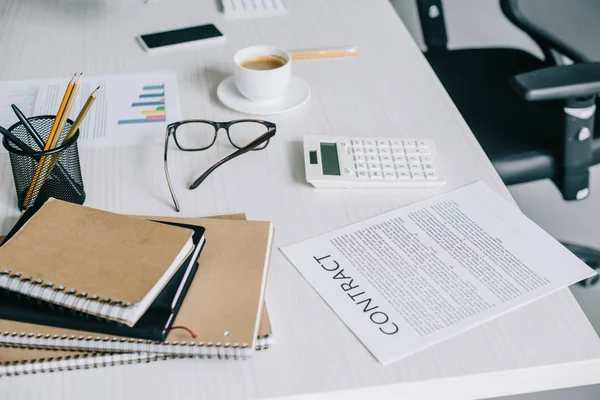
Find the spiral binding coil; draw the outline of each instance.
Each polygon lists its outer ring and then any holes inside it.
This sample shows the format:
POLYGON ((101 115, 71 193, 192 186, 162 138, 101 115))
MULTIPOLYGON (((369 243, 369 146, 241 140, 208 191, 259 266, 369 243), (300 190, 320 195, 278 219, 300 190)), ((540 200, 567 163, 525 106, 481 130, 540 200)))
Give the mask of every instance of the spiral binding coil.
POLYGON ((139 363, 170 359, 175 358, 157 354, 146 354, 142 353, 126 354, 105 354, 91 353, 71 356, 43 358, 32 360, 15 361, 0 363, 0 377, 5 376, 12 376, 70 370, 86 369, 116 365, 139 363))
POLYGON ((34 281, 32 276, 27 276, 23 277, 23 273, 19 272, 13 273, 10 269, 0 271, 0 288, 18 295, 23 295, 28 299, 35 300, 66 307, 77 312, 94 315, 100 317, 121 321, 125 321, 125 314, 133 304, 125 303, 108 298, 102 299, 97 295, 91 296, 86 292, 79 292, 75 289, 66 290, 68 289, 64 286, 55 287, 55 282, 46 282, 42 279, 38 279, 34 281))
MULTIPOLYGON (((33 349, 68 350, 74 350, 109 353, 143 353, 163 355, 169 357, 177 357, 231 359, 244 359, 252 355, 252 349, 248 348, 248 344, 233 343, 227 342, 202 342, 173 341, 158 342, 139 339, 133 339, 96 336, 55 335, 5 331, 0 333, 0 345, 7 347, 33 349)), ((257 338, 255 350, 267 350, 272 344, 272 335, 265 335, 257 338)))
MULTIPOLYGON (((188 354, 182 354, 177 356, 162 354, 136 353, 90 353, 88 354, 79 354, 71 356, 42 358, 34 360, 13 361, 0 363, 0 377, 5 376, 13 376, 60 371, 66 371, 95 368, 117 365, 139 363, 181 358, 190 358, 195 356, 188 354)), ((257 344, 257 350, 268 348, 269 343, 260 348, 257 344)), ((262 337, 262 339, 268 339, 269 335, 262 337)))

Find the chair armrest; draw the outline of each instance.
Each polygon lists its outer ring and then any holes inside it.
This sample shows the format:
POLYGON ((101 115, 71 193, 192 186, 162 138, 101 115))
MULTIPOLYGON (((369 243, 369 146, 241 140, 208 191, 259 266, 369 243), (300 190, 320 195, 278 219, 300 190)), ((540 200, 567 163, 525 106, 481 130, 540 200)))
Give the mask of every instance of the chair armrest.
POLYGON ((529 101, 542 101, 568 99, 578 97, 586 97, 600 93, 600 62, 577 63, 576 64, 555 66, 520 74, 513 77, 510 82, 512 87, 520 96, 529 101))

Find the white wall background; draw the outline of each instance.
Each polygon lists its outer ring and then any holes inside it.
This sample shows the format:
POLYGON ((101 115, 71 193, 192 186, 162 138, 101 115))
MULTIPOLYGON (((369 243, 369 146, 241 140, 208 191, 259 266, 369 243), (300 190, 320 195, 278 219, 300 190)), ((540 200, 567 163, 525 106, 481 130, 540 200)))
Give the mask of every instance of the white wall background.
MULTIPOLYGON (((557 239, 574 243, 600 248, 600 167, 593 167, 591 173, 591 195, 583 201, 575 202, 564 202, 558 191, 550 181, 540 181, 510 187, 510 191, 523 212, 557 239)), ((500 8, 498 0, 443 0, 449 43, 448 48, 483 47, 511 47, 523 49, 541 57, 541 52, 532 40, 505 18, 500 8)), ((567 399, 596 400, 600 399, 600 385, 595 386, 504 398, 502 400, 558 400, 567 399)), ((600 285, 590 289, 586 289, 575 286, 571 289, 597 331, 600 332, 600 285)), ((390 0, 416 41, 424 48, 420 24, 415 0, 390 0)))

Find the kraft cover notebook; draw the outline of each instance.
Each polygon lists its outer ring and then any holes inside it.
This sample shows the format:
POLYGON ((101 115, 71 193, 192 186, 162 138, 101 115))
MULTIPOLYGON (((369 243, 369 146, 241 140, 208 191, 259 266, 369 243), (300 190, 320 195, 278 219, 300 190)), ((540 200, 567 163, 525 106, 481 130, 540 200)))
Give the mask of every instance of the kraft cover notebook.
MULTIPOLYGON (((73 351, 66 351, 46 349, 35 349, 0 347, 0 377, 68 370, 79 369, 85 369, 123 364, 138 363, 175 358, 166 355, 143 353, 96 353, 73 351)), ((259 333, 255 350, 267 350, 272 342, 272 332, 268 313, 265 305, 262 316, 259 333)), ((228 359, 230 357, 222 357, 228 359)))
MULTIPOLYGON (((0 318, 42 325, 89 331, 98 333, 131 337, 159 341, 164 340, 196 273, 198 266, 197 261, 204 244, 204 228, 192 225, 168 223, 181 227, 194 230, 193 239, 195 250, 173 276, 145 313, 136 324, 132 327, 85 314, 72 313, 62 307, 56 307, 51 304, 24 300, 20 295, 16 296, 8 291, 0 291, 0 318)), ((13 229, 7 236, 6 241, 33 215, 32 207, 23 214, 13 229)))
POLYGON ((198 336, 194 339, 189 332, 181 329, 169 331, 166 342, 160 343, 121 337, 110 337, 89 332, 75 331, 9 321, 0 321, 0 343, 19 346, 113 352, 140 352, 195 356, 248 357, 256 346, 256 341, 263 304, 267 272, 272 246, 273 228, 269 222, 198 218, 160 218, 161 221, 178 222, 205 226, 207 245, 198 261, 201 265, 173 324, 190 330, 198 336))
POLYGON ((0 287, 15 292, 78 311, 117 321, 132 326, 137 322, 194 248, 191 230, 125 216, 56 200, 50 198, 12 238, 0 247, 0 287))

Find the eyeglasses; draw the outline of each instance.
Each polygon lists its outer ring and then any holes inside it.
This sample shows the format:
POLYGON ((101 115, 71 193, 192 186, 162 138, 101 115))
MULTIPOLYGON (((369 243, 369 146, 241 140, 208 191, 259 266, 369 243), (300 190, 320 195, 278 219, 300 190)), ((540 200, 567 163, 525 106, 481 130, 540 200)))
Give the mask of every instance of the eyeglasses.
POLYGON ((227 122, 217 122, 206 120, 188 120, 172 123, 167 126, 164 151, 164 166, 166 178, 176 211, 180 212, 180 207, 173 188, 168 170, 167 155, 169 139, 172 134, 178 149, 185 151, 199 151, 209 149, 216 141, 217 135, 220 129, 225 129, 229 142, 238 150, 221 160, 208 169, 190 185, 189 190, 196 189, 214 170, 224 163, 249 151, 266 149, 270 139, 276 134, 276 124, 267 121, 246 119, 227 122))

